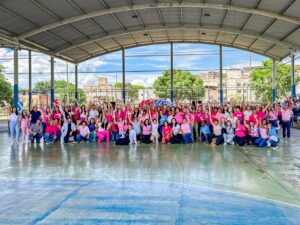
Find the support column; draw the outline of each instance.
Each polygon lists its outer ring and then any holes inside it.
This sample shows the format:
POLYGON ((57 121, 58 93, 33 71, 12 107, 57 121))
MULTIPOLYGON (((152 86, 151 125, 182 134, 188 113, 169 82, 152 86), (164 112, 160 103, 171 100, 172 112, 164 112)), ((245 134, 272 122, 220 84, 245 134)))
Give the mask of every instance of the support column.
POLYGON ((125 73, 125 49, 122 49, 122 99, 124 104, 126 101, 126 88, 125 90, 126 86, 125 73))
POLYGON ((292 53, 291 58, 292 58, 291 63, 291 96, 292 98, 296 98, 296 94, 295 79, 295 55, 296 54, 292 53))
POLYGON ((76 102, 76 103, 75 103, 77 107, 77 104, 79 102, 78 99, 79 101, 78 96, 78 64, 75 64, 75 97, 74 95, 76 102))
POLYGON ((272 102, 274 103, 276 100, 276 87, 275 83, 276 75, 276 62, 273 58, 272 71, 272 102))
POLYGON ((171 75, 170 82, 170 99, 173 104, 174 101, 174 67, 173 69, 174 62, 173 55, 174 57, 173 46, 173 42, 171 42, 170 47, 170 71, 171 75))
POLYGON ((28 70, 29 80, 29 99, 28 103, 29 101, 28 108, 29 106, 29 111, 31 110, 32 98, 32 63, 31 52, 32 54, 31 50, 28 50, 28 64, 29 72, 28 70))
POLYGON ((223 105, 223 52, 222 45, 220 45, 220 51, 219 58, 220 56, 219 60, 220 72, 219 70, 220 74, 220 88, 219 93, 220 91, 219 95, 220 93, 220 104, 223 105))
POLYGON ((17 106, 18 100, 19 102, 18 97, 19 92, 18 83, 18 50, 17 46, 15 46, 14 51, 14 106, 17 106))
POLYGON ((50 92, 51 100, 51 108, 53 105, 55 92, 54 94, 54 58, 55 57, 51 56, 50 65, 51 63, 51 94, 50 92))

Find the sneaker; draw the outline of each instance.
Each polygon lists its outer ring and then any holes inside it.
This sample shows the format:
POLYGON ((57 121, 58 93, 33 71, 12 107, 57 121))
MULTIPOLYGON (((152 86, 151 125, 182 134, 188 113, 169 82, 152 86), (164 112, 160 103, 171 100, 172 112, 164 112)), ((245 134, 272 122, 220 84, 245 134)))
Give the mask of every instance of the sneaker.
POLYGON ((224 145, 227 145, 227 142, 224 142, 224 145))
POLYGON ((273 150, 277 150, 278 148, 278 146, 274 147, 272 147, 273 150))
POLYGON ((287 137, 283 137, 282 140, 285 140, 286 138, 287 137))
POLYGON ((46 145, 49 145, 51 143, 47 142, 46 141, 46 145))

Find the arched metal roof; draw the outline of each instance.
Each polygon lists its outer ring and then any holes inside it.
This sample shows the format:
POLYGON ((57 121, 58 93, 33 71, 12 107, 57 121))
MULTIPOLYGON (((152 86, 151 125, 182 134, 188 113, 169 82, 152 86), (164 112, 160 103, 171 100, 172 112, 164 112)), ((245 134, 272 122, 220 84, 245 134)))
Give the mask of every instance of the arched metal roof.
POLYGON ((0 44, 9 47, 16 45, 25 48, 34 49, 76 63, 84 61, 96 56, 104 54, 124 48, 158 43, 175 42, 199 42, 225 45, 247 50, 279 60, 300 49, 300 0, 50 0, 0 0, 0 44))

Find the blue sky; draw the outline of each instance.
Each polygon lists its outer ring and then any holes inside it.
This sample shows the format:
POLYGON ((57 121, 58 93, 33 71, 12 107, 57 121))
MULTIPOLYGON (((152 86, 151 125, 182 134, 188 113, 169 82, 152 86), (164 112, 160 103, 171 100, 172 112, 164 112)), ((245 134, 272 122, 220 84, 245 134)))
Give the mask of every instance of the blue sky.
MULTIPOLYGON (((165 70, 170 68, 170 44, 159 44, 127 49, 126 52, 126 82, 148 86, 151 86, 156 78, 165 70), (130 71, 140 71, 138 72, 128 72, 130 71)), ((174 69, 188 70, 197 75, 212 70, 218 70, 219 66, 219 46, 215 45, 199 44, 174 44, 174 69)), ((122 71, 122 66, 121 51, 120 51, 94 58, 79 65, 79 82, 80 86, 87 85, 95 85, 97 77, 107 77, 109 82, 121 81, 121 73, 111 72, 112 71, 122 71)), ((259 65, 268 58, 262 56, 233 48, 223 47, 223 68, 241 68, 245 66, 250 66, 250 54, 253 67, 259 65)), ((33 85, 39 81, 50 80, 50 69, 49 56, 38 53, 33 53, 33 85)), ((0 62, 5 68, 5 74, 12 83, 13 65, 13 52, 8 49, 0 49, 0 62)), ((28 66, 27 51, 21 51, 19 54, 19 72, 25 74, 20 74, 20 78, 19 82, 22 89, 28 87, 28 66)), ((56 59, 55 68, 55 79, 66 79, 66 64, 63 60, 56 59)), ((69 81, 74 83, 74 75, 73 77, 74 67, 72 64, 68 64, 70 74, 69 81)))

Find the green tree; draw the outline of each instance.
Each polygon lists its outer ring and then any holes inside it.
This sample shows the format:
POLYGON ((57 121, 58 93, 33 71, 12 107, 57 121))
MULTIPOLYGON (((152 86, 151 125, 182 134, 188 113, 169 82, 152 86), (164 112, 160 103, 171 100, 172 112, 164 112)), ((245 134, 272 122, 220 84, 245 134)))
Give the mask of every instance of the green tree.
MULTIPOLYGON (((144 88, 143 86, 131 84, 132 83, 126 83, 125 85, 127 93, 125 94, 127 95, 129 99, 136 100, 138 99, 139 90, 144 88)), ((122 88, 122 82, 119 82, 115 83, 114 87, 117 88, 122 88)))
MULTIPOLYGON (((262 66, 258 68, 251 72, 250 77, 250 82, 252 90, 254 90, 257 100, 264 102, 272 102, 272 60, 264 61, 262 66)), ((276 62, 276 80, 275 84, 276 92, 276 99, 283 97, 290 96, 291 88, 291 66, 282 64, 283 63, 276 62)), ((295 84, 299 83, 300 79, 299 77, 296 77, 295 84)))
MULTIPOLYGON (((203 80, 199 77, 189 72, 180 70, 174 70, 174 97, 178 99, 198 99, 204 96, 205 92, 203 85, 203 80)), ((163 71, 163 75, 157 78, 154 83, 155 93, 159 98, 168 98, 170 95, 170 80, 171 76, 169 70, 163 71)))
POLYGON ((0 64, 0 104, 3 104, 5 102, 12 103, 13 97, 13 91, 12 86, 4 76, 3 73, 3 68, 0 64))
MULTIPOLYGON (((57 80, 55 81, 54 82, 55 94, 57 95, 59 99, 62 103, 66 103, 67 102, 68 94, 69 96, 70 102, 73 102, 74 97, 75 93, 75 85, 71 83, 67 83, 66 81, 62 80, 57 80)), ((33 90, 35 91, 48 92, 50 91, 51 87, 51 82, 49 81, 44 81, 42 82, 38 82, 35 86, 33 90)), ((78 92, 79 99, 79 103, 82 104, 86 102, 86 95, 83 90, 79 89, 78 92)))

